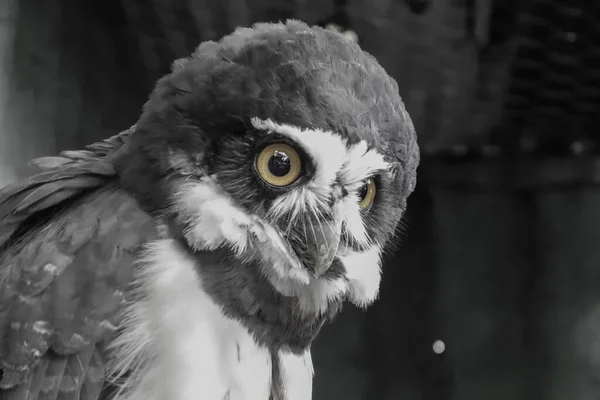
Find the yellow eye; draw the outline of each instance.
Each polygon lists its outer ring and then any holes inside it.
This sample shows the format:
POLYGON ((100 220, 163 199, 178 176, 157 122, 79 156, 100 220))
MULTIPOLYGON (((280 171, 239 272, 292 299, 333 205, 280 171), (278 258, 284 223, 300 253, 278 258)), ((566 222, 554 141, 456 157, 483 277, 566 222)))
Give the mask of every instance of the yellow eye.
POLYGON ((256 162, 256 169, 258 174, 263 181, 270 185, 278 187, 284 187, 290 185, 296 181, 300 175, 301 171, 301 162, 300 157, 296 151, 289 145, 281 143, 272 144, 264 148, 258 155, 256 162))
POLYGON ((368 210, 372 205, 374 201, 376 194, 376 186, 375 182, 373 178, 368 178, 358 192, 358 196, 360 201, 359 205, 362 210, 368 210))

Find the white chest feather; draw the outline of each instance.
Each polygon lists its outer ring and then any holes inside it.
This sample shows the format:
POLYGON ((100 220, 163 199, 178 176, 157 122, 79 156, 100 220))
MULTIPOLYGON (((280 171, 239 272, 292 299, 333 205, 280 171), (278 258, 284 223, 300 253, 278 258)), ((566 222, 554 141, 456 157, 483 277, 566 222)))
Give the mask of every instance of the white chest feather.
MULTIPOLYGON (((111 371, 123 389, 116 398, 120 400, 268 400, 271 392, 272 364, 269 350, 256 344, 253 338, 242 324, 225 316, 218 305, 202 290, 193 260, 173 241, 168 239, 156 242, 149 248, 135 278, 139 285, 136 301, 127 308, 123 322, 126 329, 112 344, 114 364, 111 371), (129 377, 119 378, 127 370, 135 371, 129 377)), ((305 356, 281 355, 281 369, 287 396, 284 400, 310 400, 312 388, 312 365, 309 351, 305 356)))

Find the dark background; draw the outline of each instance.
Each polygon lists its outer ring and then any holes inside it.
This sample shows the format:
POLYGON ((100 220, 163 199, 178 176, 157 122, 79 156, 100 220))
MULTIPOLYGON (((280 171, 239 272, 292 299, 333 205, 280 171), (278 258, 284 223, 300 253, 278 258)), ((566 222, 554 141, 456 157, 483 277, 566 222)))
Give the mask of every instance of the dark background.
POLYGON ((418 132, 423 155, 417 190, 410 199, 400 250, 386 260, 380 301, 366 313, 349 307, 334 324, 326 327, 313 349, 316 368, 315 399, 484 400, 588 400, 600 398, 600 168, 599 148, 600 60, 600 3, 594 0, 269 0, 1 0, 0 5, 0 185, 27 174, 26 163, 30 158, 76 148, 131 127, 156 79, 167 72, 173 59, 188 55, 202 40, 217 39, 240 25, 295 17, 321 26, 334 22, 357 33, 362 48, 374 54, 396 80, 418 132), (437 355, 431 347, 436 339, 445 342, 446 351, 437 355))

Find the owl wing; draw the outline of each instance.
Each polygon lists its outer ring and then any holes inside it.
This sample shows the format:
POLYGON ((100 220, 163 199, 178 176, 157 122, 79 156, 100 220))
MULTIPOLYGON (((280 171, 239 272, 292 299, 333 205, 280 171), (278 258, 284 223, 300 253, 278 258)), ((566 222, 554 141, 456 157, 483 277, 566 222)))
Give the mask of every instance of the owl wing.
POLYGON ((121 147, 127 133, 89 147, 87 151, 62 153, 60 157, 40 159, 36 163, 41 172, 22 183, 10 186, 0 191, 0 372, 0 396, 3 400, 64 399, 98 400, 105 383, 102 343, 117 329, 117 313, 124 298, 124 292, 130 281, 135 253, 139 246, 155 238, 156 232, 152 218, 139 207, 134 199, 118 186, 113 168, 105 156, 121 147))

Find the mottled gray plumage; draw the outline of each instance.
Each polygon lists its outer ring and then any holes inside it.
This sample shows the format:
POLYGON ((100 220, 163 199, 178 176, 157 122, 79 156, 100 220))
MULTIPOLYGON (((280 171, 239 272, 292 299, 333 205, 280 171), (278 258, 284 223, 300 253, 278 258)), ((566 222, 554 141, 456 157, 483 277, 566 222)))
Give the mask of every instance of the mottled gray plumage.
MULTIPOLYGON (((384 247, 395 231, 415 182, 419 156, 414 129, 401 101, 396 83, 373 58, 338 34, 292 21, 282 24, 259 24, 250 29, 241 29, 217 42, 202 43, 192 57, 174 62, 172 73, 159 81, 135 127, 83 151, 71 151, 35 161, 40 173, 0 191, 0 371, 0 398, 9 400, 44 399, 98 400, 106 381, 106 345, 124 328, 118 314, 125 301, 139 301, 132 289, 133 265, 143 245, 156 240, 165 229, 195 261, 202 288, 226 315, 241 323, 260 345, 269 349, 273 364, 272 399, 283 400, 286 396, 278 362, 280 351, 300 354, 308 348, 323 324, 337 313, 347 296, 332 296, 316 313, 304 312, 301 295, 286 295, 266 274, 260 238, 250 235, 250 243, 242 255, 235 253, 233 243, 214 248, 199 249, 189 238, 192 223, 174 203, 181 184, 213 180, 228 199, 258 225, 271 225, 310 272, 315 259, 304 228, 289 217, 273 218, 269 213, 284 191, 264 184, 252 168, 258 149, 275 140, 290 142, 290 137, 258 129, 252 120, 271 120, 283 125, 322 131, 341 138, 349 150, 363 143, 383 157, 391 169, 377 174, 378 200, 361 216, 368 242, 357 240, 344 228, 340 246, 359 254, 371 246, 384 247)), ((349 285, 348 269, 338 257, 318 282, 349 285)), ((308 176, 320 167, 306 158, 304 173, 308 176)), ((308 178, 299 180, 296 186, 308 185, 308 178)), ((324 211, 320 218, 327 220, 333 216, 324 211)), ((348 196, 346 189, 340 189, 339 196, 348 196)))
POLYGON ((153 238, 155 232, 152 219, 136 205, 134 198, 119 188, 115 181, 115 172, 106 155, 120 148, 129 131, 80 152, 65 152, 61 156, 37 160, 36 164, 43 171, 27 180, 0 190, 0 334, 0 368, 3 372, 0 390, 3 399, 77 399, 80 392, 84 399, 96 397, 104 383, 104 371, 101 348, 102 341, 114 332, 117 322, 115 312, 130 281, 132 264, 137 246, 153 238))

